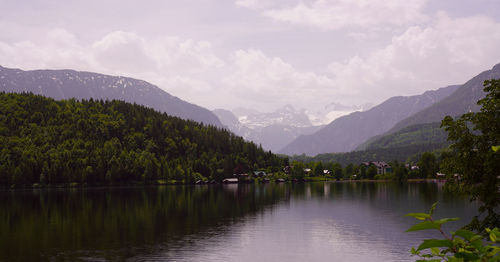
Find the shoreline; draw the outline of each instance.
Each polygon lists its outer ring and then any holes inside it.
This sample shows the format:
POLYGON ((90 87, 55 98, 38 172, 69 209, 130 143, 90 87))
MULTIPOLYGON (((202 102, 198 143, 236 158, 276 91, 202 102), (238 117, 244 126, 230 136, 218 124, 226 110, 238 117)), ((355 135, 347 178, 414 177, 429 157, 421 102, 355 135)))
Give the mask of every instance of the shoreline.
MULTIPOLYGON (((169 186, 182 186, 227 185, 231 184, 236 185, 243 184, 241 185, 260 184, 295 184, 310 183, 323 182, 346 183, 353 183, 368 182, 372 183, 377 182, 393 182, 398 183, 397 181, 386 179, 377 180, 371 179, 355 180, 317 179, 310 180, 306 179, 303 181, 297 181, 287 180, 283 182, 278 182, 273 180, 267 181, 258 180, 233 183, 216 182, 192 183, 186 183, 178 181, 151 183, 147 184, 141 183, 113 184, 99 184, 91 185, 75 183, 64 184, 46 185, 34 184, 31 186, 26 185, 22 186, 16 186, 8 188, 0 188, 0 192, 34 190, 68 189, 97 189, 106 188, 110 189, 119 188, 137 188, 142 187, 146 188, 150 187, 169 186)), ((434 179, 409 179, 402 183, 438 182, 446 182, 446 180, 434 179)))

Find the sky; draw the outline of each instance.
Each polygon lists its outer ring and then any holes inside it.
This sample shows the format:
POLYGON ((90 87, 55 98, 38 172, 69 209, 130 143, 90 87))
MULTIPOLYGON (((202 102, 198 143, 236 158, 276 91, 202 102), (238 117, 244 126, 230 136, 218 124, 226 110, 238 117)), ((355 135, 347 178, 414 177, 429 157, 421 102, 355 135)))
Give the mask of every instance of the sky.
POLYGON ((82 1, 38 0, 0 0, 0 66, 25 69, 71 69, 132 77, 145 80, 182 99, 210 109, 246 107, 265 112, 272 111, 287 104, 310 111, 319 110, 332 103, 347 105, 377 104, 392 96, 421 94, 425 91, 463 82, 500 62, 500 0, 213 0, 147 0, 88 0, 82 1))

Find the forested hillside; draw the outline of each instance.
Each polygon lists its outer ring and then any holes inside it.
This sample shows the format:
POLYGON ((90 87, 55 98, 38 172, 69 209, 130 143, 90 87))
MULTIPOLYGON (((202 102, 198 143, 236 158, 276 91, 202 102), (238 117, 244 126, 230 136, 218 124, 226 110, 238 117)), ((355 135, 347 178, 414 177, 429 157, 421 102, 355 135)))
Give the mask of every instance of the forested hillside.
POLYGON ((142 182, 146 183, 172 179, 189 183, 203 178, 220 180, 235 173, 244 172, 256 168, 265 168, 277 170, 282 164, 282 159, 224 130, 171 116, 146 107, 120 101, 86 100, 79 101, 74 99, 58 101, 38 95, 28 94, 0 93, 0 186, 23 185, 36 183, 47 184, 57 184, 73 182, 91 184, 142 182))
POLYGON ((440 127, 441 123, 437 122, 433 123, 419 124, 406 127, 394 133, 378 136, 371 139, 356 149, 359 150, 365 150, 385 148, 395 148, 416 145, 442 145, 443 148, 449 144, 446 131, 440 127))

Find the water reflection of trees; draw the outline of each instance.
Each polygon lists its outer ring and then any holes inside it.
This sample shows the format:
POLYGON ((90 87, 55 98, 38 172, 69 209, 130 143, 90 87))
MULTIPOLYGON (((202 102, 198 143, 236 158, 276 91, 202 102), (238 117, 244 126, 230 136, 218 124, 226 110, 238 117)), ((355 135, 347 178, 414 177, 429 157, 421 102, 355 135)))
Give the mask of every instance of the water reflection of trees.
POLYGON ((374 206, 385 206, 389 208, 392 205, 398 205, 403 208, 413 206, 414 208, 417 203, 426 209, 432 205, 435 201, 457 201, 461 202, 462 200, 459 196, 443 193, 442 184, 432 182, 410 183, 384 182, 319 182, 317 183, 310 183, 293 185, 291 191, 294 199, 309 199, 314 198, 320 200, 337 199, 344 199, 358 201, 362 200, 374 206))
POLYGON ((0 196, 0 260, 52 260, 56 255, 64 260, 83 255, 88 250, 115 261, 116 256, 123 258, 129 252, 126 247, 148 246, 163 243, 168 248, 169 241, 205 230, 216 230, 218 226, 233 223, 245 215, 254 214, 281 201, 288 199, 288 188, 283 186, 241 185, 234 187, 219 186, 187 186, 115 189, 103 189, 48 191, 2 192, 0 196))
POLYGON ((171 186, 144 188, 127 188, 48 191, 0 192, 0 261, 31 260, 72 260, 86 256, 102 258, 109 260, 121 260, 129 256, 155 253, 158 246, 164 251, 177 244, 179 239, 195 239, 212 234, 223 234, 231 229, 231 225, 280 204, 296 201, 313 202, 322 200, 325 204, 342 202, 342 206, 371 209, 372 214, 383 215, 387 212, 404 214, 415 211, 426 210, 437 200, 444 200, 445 204, 441 209, 445 214, 452 213, 463 206, 463 202, 455 196, 450 196, 442 193, 441 184, 431 183, 412 183, 404 184, 373 182, 319 182, 309 183, 250 185, 171 186))

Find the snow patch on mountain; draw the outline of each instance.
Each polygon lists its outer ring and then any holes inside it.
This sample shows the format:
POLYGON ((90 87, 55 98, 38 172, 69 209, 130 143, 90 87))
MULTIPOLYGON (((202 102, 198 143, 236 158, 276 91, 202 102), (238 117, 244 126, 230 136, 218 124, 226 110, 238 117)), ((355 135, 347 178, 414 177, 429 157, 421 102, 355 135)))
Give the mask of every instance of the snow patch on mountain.
POLYGON ((240 122, 244 125, 252 129, 257 128, 261 128, 273 125, 285 125, 295 127, 308 127, 313 125, 309 119, 304 109, 297 110, 292 105, 286 105, 280 108, 279 108, 273 112, 263 113, 256 110, 251 109, 239 108, 233 110, 233 112, 240 122))

